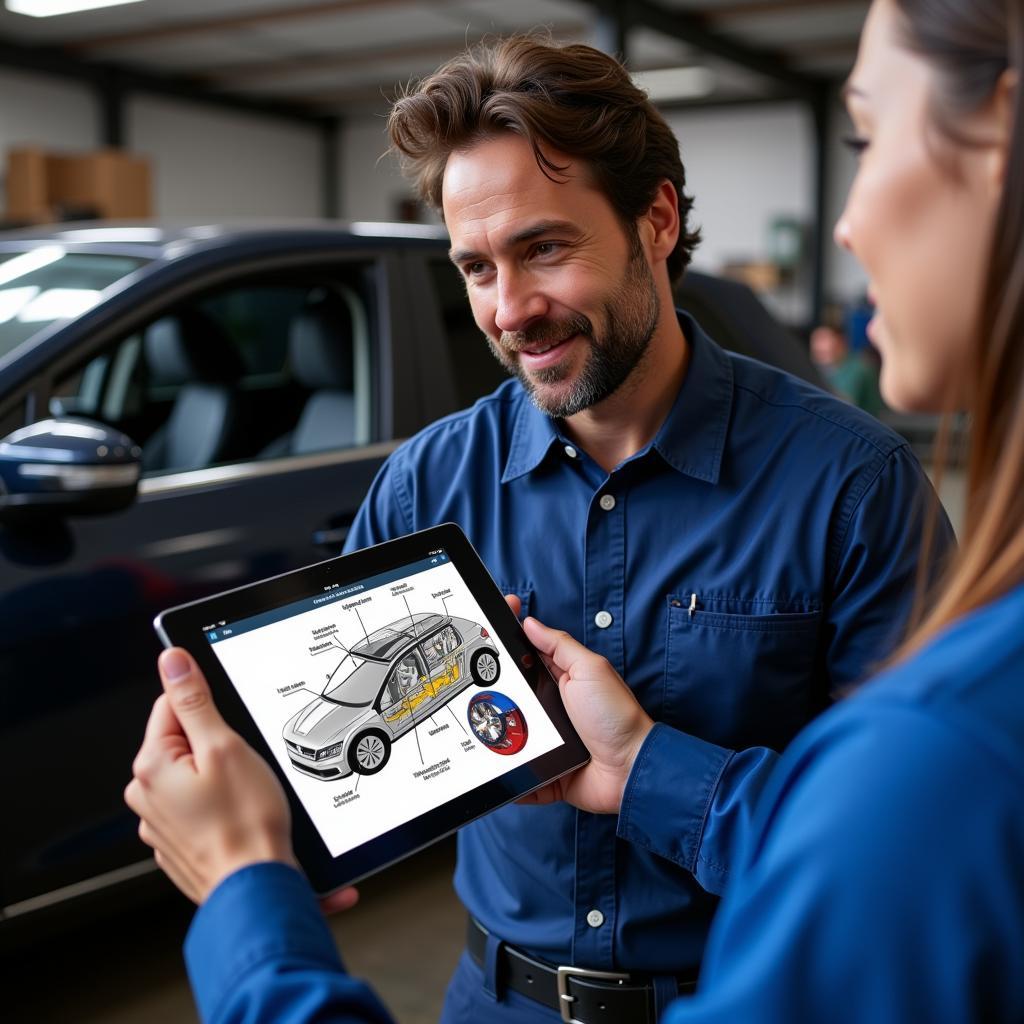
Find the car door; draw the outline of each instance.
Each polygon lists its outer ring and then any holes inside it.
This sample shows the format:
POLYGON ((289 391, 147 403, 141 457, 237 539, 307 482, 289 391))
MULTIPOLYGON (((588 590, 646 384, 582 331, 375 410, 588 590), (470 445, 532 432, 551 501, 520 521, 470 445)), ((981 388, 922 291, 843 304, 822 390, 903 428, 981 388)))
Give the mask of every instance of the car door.
POLYGON ((171 464, 144 474, 136 502, 122 511, 91 517, 0 526, 0 676, 3 682, 2 738, 6 765, 22 781, 5 787, 4 820, 11 824, 1 851, 4 913, 17 914, 152 867, 150 853, 136 838, 137 823, 121 797, 151 704, 160 690, 153 663, 159 647, 150 625, 155 614, 167 607, 335 555, 375 473, 394 445, 388 432, 396 338, 402 329, 400 304, 381 282, 386 262, 362 255, 333 261, 222 277, 214 289, 197 282, 194 291, 107 343, 85 335, 34 386, 53 414, 73 410, 140 433, 143 445, 166 422, 183 385, 157 383, 145 361, 145 331, 186 306, 214 319, 235 348, 243 368, 234 386, 250 406, 242 436, 215 464, 184 469, 171 464), (272 450, 277 433, 311 396, 289 376, 288 325, 316 295, 356 296, 363 333, 352 374, 355 427, 341 442, 309 451, 272 450), (280 309, 265 301, 275 288, 280 309))
POLYGON ((465 669, 459 650, 460 641, 454 627, 448 624, 421 645, 429 674, 431 713, 444 704, 458 691, 465 669))
POLYGON ((427 680, 425 667, 419 652, 410 650, 397 660, 389 673, 385 689, 386 696, 382 702, 382 717, 395 738, 399 737, 426 715, 425 707, 428 702, 428 693, 424 686, 427 680))

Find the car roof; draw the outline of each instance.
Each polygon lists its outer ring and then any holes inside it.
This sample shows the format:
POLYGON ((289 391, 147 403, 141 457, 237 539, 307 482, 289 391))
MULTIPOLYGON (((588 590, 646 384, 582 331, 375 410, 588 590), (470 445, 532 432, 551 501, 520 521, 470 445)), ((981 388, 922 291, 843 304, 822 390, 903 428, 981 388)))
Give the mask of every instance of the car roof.
POLYGON ((350 648, 352 654, 357 657, 391 661, 399 657, 417 643, 439 631, 451 623, 451 617, 434 612, 425 612, 406 616, 374 631, 363 643, 350 648))
POLYGON ((442 226, 400 223, 329 220, 254 220, 206 224, 162 221, 84 222, 45 225, 0 232, 0 252, 61 243, 77 251, 135 255, 150 259, 176 259, 188 254, 214 248, 263 249, 276 241, 288 247, 329 242, 346 245, 392 241, 403 244, 420 241, 436 243, 447 240, 447 233, 442 226))

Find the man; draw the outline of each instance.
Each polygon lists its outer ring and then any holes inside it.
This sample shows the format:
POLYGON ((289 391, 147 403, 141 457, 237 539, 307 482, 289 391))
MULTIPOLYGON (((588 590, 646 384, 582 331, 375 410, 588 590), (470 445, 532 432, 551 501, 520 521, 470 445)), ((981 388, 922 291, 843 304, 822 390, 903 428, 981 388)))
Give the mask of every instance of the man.
MULTIPOLYGON (((442 211, 477 324, 513 379, 469 410, 434 424, 395 452, 377 477, 347 541, 351 550, 450 519, 461 524, 500 585, 531 615, 576 637, 618 669, 655 725, 640 748, 620 815, 579 810, 564 802, 509 806, 461 831, 455 885, 470 914, 468 947, 449 988, 442 1020, 463 1023, 557 1021, 566 1005, 579 1021, 651 1021, 671 998, 692 988, 717 895, 728 881, 731 855, 778 750, 836 693, 858 682, 886 653, 908 616, 919 553, 919 511, 932 492, 905 442, 859 411, 780 372, 721 351, 686 314, 673 311, 672 289, 696 246, 676 140, 662 118, 614 60, 585 46, 557 47, 519 36, 456 58, 395 105, 388 127, 423 197, 442 211)), ((203 1006, 222 998, 226 981, 217 971, 217 941, 256 942, 231 916, 252 905, 254 885, 280 908, 295 908, 294 873, 240 873, 219 889, 189 952, 203 1006)), ((231 998, 269 999, 279 983, 261 974, 248 990, 234 977, 231 998)), ((339 1006, 372 1011, 348 989, 339 1006)), ((234 855, 212 879, 256 858, 234 855)), ((263 856, 288 859, 272 842, 263 856)), ((192 881, 199 902, 210 889, 192 881)))
POLYGON ((851 350, 847 337, 834 313, 831 322, 826 322, 816 327, 810 334, 810 355, 836 393, 860 408, 876 416, 884 408, 879 389, 877 364, 872 364, 862 353, 851 350))

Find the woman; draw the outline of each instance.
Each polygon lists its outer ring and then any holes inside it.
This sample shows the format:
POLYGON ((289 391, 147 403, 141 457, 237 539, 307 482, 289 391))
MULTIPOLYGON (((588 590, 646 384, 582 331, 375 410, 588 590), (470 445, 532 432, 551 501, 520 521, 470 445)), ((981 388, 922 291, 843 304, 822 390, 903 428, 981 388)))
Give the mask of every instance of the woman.
MULTIPOLYGON (((665 1019, 674 1024, 696 1021, 1024 1021, 1024 512, 1024 116, 1017 80, 1024 58, 1024 4, 1019 0, 874 0, 846 95, 862 163, 835 237, 865 264, 879 310, 869 331, 883 358, 882 389, 888 404, 904 410, 971 410, 973 429, 965 544, 939 595, 884 673, 809 727, 788 749, 745 836, 741 868, 730 882, 709 942, 698 994, 675 1003, 665 1019)), ((268 949, 258 962, 236 964, 205 935, 207 956, 190 961, 199 1003, 217 1018, 386 1020, 382 1009, 363 986, 344 975, 301 876, 292 871, 286 806, 268 767, 225 727, 187 654, 170 650, 160 660, 168 696, 157 702, 126 798, 143 819, 140 832, 172 879, 199 903, 216 887, 219 907, 254 919, 263 912, 253 872, 237 871, 258 861, 283 861, 296 895, 277 927, 303 937, 301 956, 268 949)), ((533 797, 621 815, 629 833, 648 755, 668 727, 652 723, 608 665, 568 637, 527 619, 527 632, 561 676, 563 699, 594 757, 586 769, 533 797)))

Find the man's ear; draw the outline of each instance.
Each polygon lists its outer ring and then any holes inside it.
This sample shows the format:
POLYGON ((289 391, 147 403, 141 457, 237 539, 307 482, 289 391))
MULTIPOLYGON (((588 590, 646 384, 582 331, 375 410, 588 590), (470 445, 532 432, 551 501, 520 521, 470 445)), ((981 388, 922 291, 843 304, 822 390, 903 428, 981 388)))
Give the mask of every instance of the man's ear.
POLYGON ((666 260, 675 248, 679 237, 680 227, 678 196, 674 186, 668 179, 664 179, 659 185, 651 206, 640 218, 638 224, 641 239, 650 256, 652 263, 666 260))

